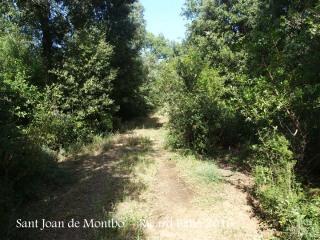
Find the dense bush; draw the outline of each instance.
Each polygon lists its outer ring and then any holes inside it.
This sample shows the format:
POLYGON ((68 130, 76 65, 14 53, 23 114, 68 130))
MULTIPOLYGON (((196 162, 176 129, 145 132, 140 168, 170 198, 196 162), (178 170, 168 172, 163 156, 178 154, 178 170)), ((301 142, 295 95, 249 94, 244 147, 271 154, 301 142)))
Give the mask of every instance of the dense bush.
POLYGON ((187 78, 187 69, 191 69, 191 71, 197 71, 194 66, 194 55, 185 55, 177 66, 179 72, 183 71, 182 78, 185 82, 185 86, 174 90, 176 95, 170 109, 170 131, 172 141, 177 146, 192 149, 200 153, 214 153, 220 148, 236 147, 245 130, 240 128, 241 117, 230 104, 232 103, 227 98, 230 92, 226 85, 224 78, 219 76, 219 72, 215 70, 207 65, 197 74, 189 74, 187 78))
MULTIPOLYGON (((81 122, 90 126, 93 131, 110 131, 112 128, 112 118, 117 109, 114 104, 110 96, 113 88, 113 81, 116 77, 117 71, 110 66, 110 61, 113 54, 112 46, 106 42, 104 34, 101 34, 98 29, 93 28, 89 30, 80 30, 74 34, 64 60, 64 66, 60 69, 56 70, 55 73, 61 83, 57 84, 57 89, 55 97, 56 105, 55 107, 65 113, 70 113, 75 121, 81 122)), ((48 91, 45 95, 49 95, 48 91)))
POLYGON ((255 146, 256 158, 256 165, 253 171, 255 179, 255 183, 256 193, 264 212, 272 223, 284 231, 283 237, 293 239, 318 239, 320 235, 320 224, 319 220, 320 214, 319 210, 320 204, 320 198, 310 198, 305 191, 297 181, 294 172, 294 166, 297 162, 293 160, 293 154, 289 149, 289 142, 282 136, 274 132, 271 134, 265 133, 260 136, 261 144, 255 146))
POLYGON ((237 138, 239 138, 239 133, 235 116, 227 107, 216 102, 211 99, 203 93, 193 94, 185 94, 176 102, 174 107, 172 107, 169 115, 170 119, 169 127, 173 142, 178 147, 182 147, 192 149, 200 153, 214 153, 221 147, 227 148, 237 143, 237 138))

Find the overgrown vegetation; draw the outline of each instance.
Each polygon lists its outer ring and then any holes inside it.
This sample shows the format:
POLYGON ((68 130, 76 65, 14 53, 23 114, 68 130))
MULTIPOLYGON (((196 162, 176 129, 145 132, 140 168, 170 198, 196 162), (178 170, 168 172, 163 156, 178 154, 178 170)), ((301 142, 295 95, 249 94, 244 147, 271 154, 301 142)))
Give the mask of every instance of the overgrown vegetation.
MULTIPOLYGON (((170 143, 177 148, 185 148, 204 155, 221 156, 227 152, 236 155, 232 160, 251 169, 255 179, 255 193, 268 220, 283 232, 282 237, 288 239, 320 239, 320 195, 315 193, 309 194, 309 189, 318 187, 310 179, 319 176, 320 162, 320 110, 319 58, 320 40, 320 4, 318 0, 299 1, 249 0, 187 0, 183 14, 189 21, 186 40, 181 44, 168 41, 162 36, 155 36, 145 32, 142 8, 136 0, 116 1, 71 1, 61 0, 49 1, 2 1, 0 8, 0 210, 1 236, 12 237, 7 223, 16 208, 32 198, 38 185, 54 183, 59 173, 55 159, 58 153, 71 152, 73 147, 92 142, 99 136, 107 135, 119 126, 121 120, 145 114, 152 108, 162 107, 162 111, 169 114, 170 143)), ((213 180, 210 165, 204 169, 196 169, 204 179, 213 180)))
POLYGON ((318 187, 309 180, 319 173, 319 78, 320 74, 318 65, 320 36, 319 27, 319 1, 263 1, 257 0, 243 1, 187 0, 185 6, 184 15, 190 22, 186 39, 174 56, 158 63, 156 70, 158 78, 153 86, 163 93, 157 102, 168 102, 170 141, 174 147, 190 149, 204 155, 222 156, 226 153, 234 153, 233 162, 250 167, 255 178, 255 193, 268 220, 283 233, 281 237, 287 239, 318 239, 320 235, 319 206, 320 198, 318 194, 309 194, 308 187, 318 187))

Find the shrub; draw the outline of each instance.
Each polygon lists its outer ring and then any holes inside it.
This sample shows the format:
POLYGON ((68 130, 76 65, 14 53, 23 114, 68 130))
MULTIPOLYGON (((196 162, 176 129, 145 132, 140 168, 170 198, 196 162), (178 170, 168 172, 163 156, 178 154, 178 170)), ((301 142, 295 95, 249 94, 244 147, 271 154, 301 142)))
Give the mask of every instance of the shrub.
POLYGON ((289 149, 289 142, 285 137, 275 132, 264 132, 264 134, 260 134, 260 144, 254 147, 256 155, 256 165, 253 172, 255 179, 255 191, 265 214, 272 220, 274 225, 284 232, 285 239, 319 239, 320 233, 319 208, 320 204, 319 199, 310 200, 310 199, 297 181, 294 174, 294 168, 296 161, 293 160, 293 154, 289 149))
POLYGON ((197 52, 191 49, 189 53, 181 57, 176 65, 177 71, 183 80, 184 86, 175 89, 177 93, 174 101, 171 105, 170 114, 170 131, 172 142, 177 146, 191 149, 201 153, 214 153, 220 148, 227 148, 235 146, 239 143, 245 128, 240 126, 244 125, 243 117, 239 113, 232 103, 232 97, 235 91, 230 87, 226 77, 222 77, 218 69, 213 68, 208 62, 203 62, 199 63, 200 60, 197 52))
POLYGON ((28 127, 26 131, 28 135, 32 140, 40 146, 45 146, 53 150, 57 150, 61 148, 64 148, 75 142, 81 141, 84 139, 90 139, 90 132, 86 132, 82 122, 77 122, 75 118, 71 114, 62 112, 59 108, 60 102, 59 96, 61 96, 61 92, 58 86, 52 85, 51 87, 47 87, 44 94, 41 102, 35 107, 33 119, 31 123, 28 127))
POLYGON ((198 91, 194 93, 180 93, 180 97, 176 100, 175 105, 170 108, 170 119, 169 126, 172 144, 178 147, 188 148, 194 150, 199 153, 214 153, 220 148, 227 148, 231 146, 235 146, 241 136, 241 129, 239 126, 239 117, 233 109, 229 107, 225 101, 219 101, 210 94, 204 91, 198 91))

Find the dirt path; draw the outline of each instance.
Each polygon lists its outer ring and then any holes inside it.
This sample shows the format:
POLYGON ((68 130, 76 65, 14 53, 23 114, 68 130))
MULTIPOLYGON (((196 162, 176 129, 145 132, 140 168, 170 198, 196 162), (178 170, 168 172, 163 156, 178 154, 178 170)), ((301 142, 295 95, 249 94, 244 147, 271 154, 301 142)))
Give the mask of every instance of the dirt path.
POLYGON ((195 240, 230 239, 244 240, 251 239, 270 239, 271 235, 271 231, 264 231, 255 216, 252 208, 248 202, 248 194, 244 191, 252 182, 248 176, 238 172, 233 172, 228 169, 219 169, 220 174, 224 178, 225 183, 215 185, 211 185, 213 189, 206 189, 190 182, 176 166, 176 161, 171 159, 174 153, 164 150, 164 133, 157 129, 153 129, 141 130, 137 129, 134 133, 144 136, 151 137, 154 144, 154 155, 158 169, 156 176, 156 181, 153 187, 155 198, 149 207, 153 213, 148 222, 147 235, 150 239, 195 240), (205 195, 205 199, 211 198, 208 203, 201 207, 201 204, 196 204, 203 199, 205 195))
MULTIPOLYGON (((73 184, 65 186, 38 205, 31 208, 40 210, 32 217, 68 222, 72 219, 78 220, 83 224, 84 219, 107 219, 106 211, 113 211, 129 225, 123 232, 112 229, 78 228, 61 228, 55 229, 49 228, 42 231, 30 231, 31 239, 55 239, 59 240, 72 239, 130 239, 178 240, 249 239, 270 239, 270 232, 261 230, 261 226, 255 217, 248 201, 248 195, 243 189, 250 184, 250 178, 243 174, 226 169, 218 169, 219 173, 224 180, 217 183, 199 183, 191 178, 185 171, 194 167, 185 167, 186 158, 164 149, 164 142, 166 131, 160 126, 166 121, 155 117, 141 120, 138 127, 117 136, 113 140, 100 143, 99 146, 84 153, 75 161, 62 163, 68 165, 68 169, 72 169, 70 173, 75 179, 73 184)), ((199 160, 194 160, 200 167, 203 163, 199 160)))

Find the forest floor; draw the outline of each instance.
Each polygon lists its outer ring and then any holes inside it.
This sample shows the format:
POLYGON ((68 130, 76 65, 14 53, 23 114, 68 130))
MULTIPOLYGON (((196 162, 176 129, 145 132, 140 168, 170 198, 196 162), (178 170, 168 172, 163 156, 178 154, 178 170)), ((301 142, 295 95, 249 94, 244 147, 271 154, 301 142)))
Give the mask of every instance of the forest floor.
POLYGON ((252 177, 225 166, 218 167, 211 161, 198 159, 193 156, 185 156, 165 148, 166 129, 162 126, 166 121, 166 118, 153 116, 148 118, 142 118, 128 125, 128 129, 123 133, 114 135, 110 138, 98 141, 72 159, 63 160, 59 163, 61 168, 65 169, 73 181, 57 190, 41 202, 30 206, 29 213, 29 218, 46 219, 49 225, 43 230, 38 229, 26 232, 34 239, 108 239, 112 240, 121 239, 148 239, 163 240, 168 239, 177 240, 190 239, 194 240, 231 239, 271 239, 273 232, 264 227, 256 216, 251 203, 251 198, 248 192, 252 184, 252 177), (78 227, 72 226, 71 220, 80 222, 78 227))

